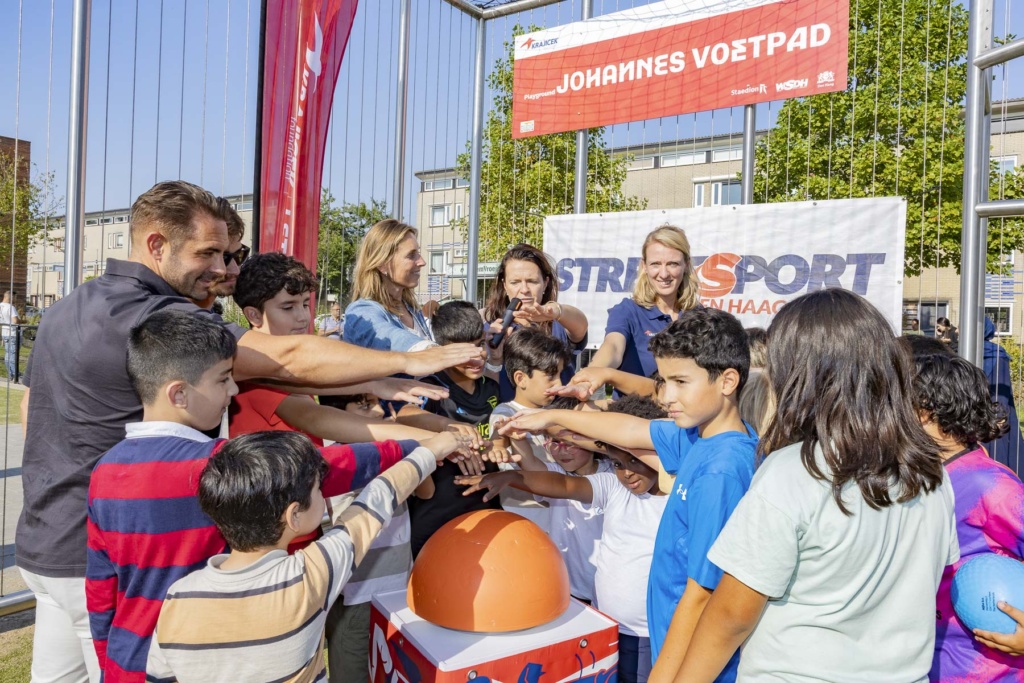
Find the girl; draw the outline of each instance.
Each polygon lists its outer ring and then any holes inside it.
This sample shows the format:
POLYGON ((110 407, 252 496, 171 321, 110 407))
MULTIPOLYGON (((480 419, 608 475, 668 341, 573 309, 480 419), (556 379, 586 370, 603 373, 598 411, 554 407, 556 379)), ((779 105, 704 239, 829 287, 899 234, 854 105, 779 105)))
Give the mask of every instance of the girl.
POLYGON ((885 318, 866 301, 846 290, 830 289, 807 294, 785 305, 770 327, 767 372, 777 408, 761 441, 762 454, 769 454, 707 556, 726 573, 703 613, 675 681, 712 682, 742 642, 738 681, 785 680, 847 682, 872 680, 910 683, 925 678, 930 669, 935 635, 935 596, 944 567, 959 559, 951 493, 937 448, 924 432, 912 404, 912 368, 885 318))
POLYGON ((1020 560, 1024 553, 1024 484, 1005 466, 991 459, 978 444, 998 438, 1007 431, 1006 410, 991 399, 983 371, 961 358, 945 354, 915 355, 916 371, 914 401, 925 430, 937 444, 955 494, 956 523, 961 556, 959 563, 946 568, 939 588, 936 613, 937 627, 935 651, 929 679, 944 682, 975 680, 993 683, 1019 681, 1024 677, 1024 660, 990 648, 979 646, 954 613, 950 591, 954 573, 964 561, 980 554, 993 552, 1020 560))

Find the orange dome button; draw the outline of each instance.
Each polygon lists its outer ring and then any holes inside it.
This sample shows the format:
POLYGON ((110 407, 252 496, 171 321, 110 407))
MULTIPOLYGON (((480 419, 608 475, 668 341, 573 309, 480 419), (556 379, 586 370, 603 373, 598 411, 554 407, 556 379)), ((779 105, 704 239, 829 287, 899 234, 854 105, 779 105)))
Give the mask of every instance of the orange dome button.
POLYGON ((570 594, 568 574, 558 549, 540 527, 521 516, 500 510, 482 510, 459 516, 441 527, 422 547, 411 573, 407 594, 408 606, 418 616, 438 626, 464 631, 497 633, 533 628, 560 617, 569 606, 570 594))

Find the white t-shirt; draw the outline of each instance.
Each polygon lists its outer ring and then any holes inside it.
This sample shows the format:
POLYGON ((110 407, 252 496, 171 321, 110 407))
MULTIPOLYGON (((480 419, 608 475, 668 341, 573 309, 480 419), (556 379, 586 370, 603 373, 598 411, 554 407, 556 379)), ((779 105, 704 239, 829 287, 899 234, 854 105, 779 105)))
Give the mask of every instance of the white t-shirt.
MULTIPOLYGON (((500 500, 504 510, 518 514, 532 521, 550 535, 551 525, 550 511, 546 503, 538 502, 527 492, 509 488, 500 493, 500 500)), ((513 401, 498 404, 492 412, 489 421, 493 433, 493 427, 498 418, 510 417, 527 408, 513 401)), ((533 454, 544 463, 554 462, 543 446, 544 436, 531 435, 528 438, 533 454)), ((519 469, 513 465, 500 465, 500 469, 519 469)))
POLYGON ((646 603, 650 570, 657 530, 669 497, 665 495, 656 496, 648 493, 635 495, 622 485, 614 473, 598 473, 587 477, 593 488, 593 505, 604 509, 603 535, 597 550, 595 584, 595 607, 619 622, 619 630, 627 635, 649 637, 646 603))
MULTIPOLYGON (((594 504, 588 505, 575 500, 555 499, 537 496, 537 500, 547 502, 550 507, 550 537, 562 553, 570 578, 571 594, 577 598, 592 602, 595 598, 594 586, 596 567, 596 557, 602 534, 604 516, 602 507, 594 504)), ((598 472, 609 473, 613 470, 611 463, 607 459, 598 459, 598 472)), ((548 471, 566 475, 566 471, 557 463, 545 463, 548 471)))
MULTIPOLYGON (((952 488, 944 474, 944 484, 932 493, 878 510, 870 509, 853 482, 844 487, 843 500, 851 515, 844 515, 833 500, 830 483, 812 478, 801 462, 799 443, 772 453, 755 474, 752 483, 709 552, 707 558, 747 586, 771 598, 759 622, 741 651, 737 681, 801 681, 908 683, 926 680, 934 654, 936 594, 944 567, 959 558, 952 488)), ((821 470, 828 471, 818 451, 821 470)))
POLYGON ((0 337, 7 339, 14 336, 14 328, 11 327, 17 314, 15 307, 11 303, 0 302, 0 337))

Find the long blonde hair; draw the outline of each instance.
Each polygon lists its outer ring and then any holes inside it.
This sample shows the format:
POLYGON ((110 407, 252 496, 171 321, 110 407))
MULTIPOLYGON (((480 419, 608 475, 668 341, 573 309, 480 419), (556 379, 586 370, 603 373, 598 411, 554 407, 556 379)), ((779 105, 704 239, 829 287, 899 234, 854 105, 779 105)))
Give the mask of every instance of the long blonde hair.
MULTIPOLYGON (((396 313, 400 312, 399 302, 392 299, 387 287, 389 278, 381 273, 379 269, 389 263, 394 257, 401 242, 409 235, 417 236, 417 230, 411 226, 394 219, 386 219, 376 223, 368 230, 361 243, 357 257, 354 276, 355 281, 352 295, 354 299, 370 299, 383 305, 389 310, 396 313)), ((400 300, 414 310, 418 310, 419 306, 411 288, 404 288, 400 300)))
MULTIPOLYGON (((689 242, 683 230, 677 227, 667 224, 657 228, 646 236, 642 249, 642 255, 645 265, 648 247, 655 242, 682 253, 685 271, 677 292, 676 303, 680 311, 694 308, 699 300, 699 283, 696 272, 692 265, 689 242)), ((645 268, 641 269, 634 287, 632 298, 638 305, 649 308, 657 303, 657 295, 645 268)))

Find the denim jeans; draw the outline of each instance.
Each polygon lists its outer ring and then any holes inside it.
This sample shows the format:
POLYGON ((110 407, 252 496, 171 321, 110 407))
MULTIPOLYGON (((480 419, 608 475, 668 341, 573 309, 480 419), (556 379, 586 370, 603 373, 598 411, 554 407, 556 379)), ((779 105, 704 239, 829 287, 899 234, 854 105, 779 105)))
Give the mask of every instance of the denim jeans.
POLYGON ((17 340, 15 336, 3 337, 3 341, 5 352, 5 365, 7 370, 8 376, 11 381, 15 380, 17 372, 17 340))
POLYGON ((650 642, 649 638, 629 635, 619 632, 619 643, 618 680, 621 683, 646 683, 652 668, 650 642))

